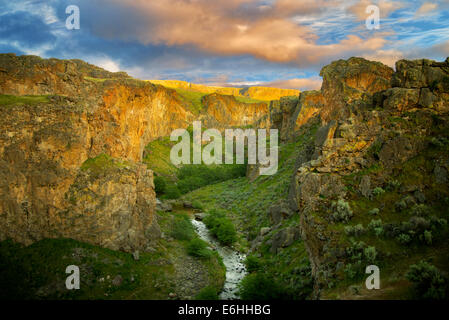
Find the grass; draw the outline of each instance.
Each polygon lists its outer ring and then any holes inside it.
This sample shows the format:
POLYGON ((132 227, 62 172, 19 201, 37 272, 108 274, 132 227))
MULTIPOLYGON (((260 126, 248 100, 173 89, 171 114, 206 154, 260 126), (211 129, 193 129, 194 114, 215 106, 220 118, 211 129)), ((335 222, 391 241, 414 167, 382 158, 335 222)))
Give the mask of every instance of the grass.
POLYGON ((23 96, 7 95, 0 95, 0 106, 14 106, 33 105, 49 103, 50 101, 50 95, 38 95, 34 96, 30 95, 23 96))
POLYGON ((4 299, 118 299, 145 298, 162 299, 166 297, 170 288, 168 280, 173 271, 173 266, 167 266, 164 270, 159 266, 151 266, 147 263, 163 256, 163 252, 149 253, 141 253, 139 261, 134 261, 130 254, 110 250, 69 239, 47 239, 35 243, 28 247, 22 246, 11 241, 5 241, 0 243, 1 268, 0 279, 4 299), (65 287, 65 268, 70 265, 80 266, 80 290, 68 291, 65 287), (113 285, 112 281, 118 274, 123 278, 123 283, 117 287, 113 285), (159 290, 148 284, 157 282, 165 283, 164 287, 159 290))
POLYGON ((148 168, 152 170, 159 175, 166 177, 173 177, 177 175, 178 168, 170 162, 170 154, 171 148, 177 143, 170 141, 170 137, 166 137, 151 142, 145 149, 146 154, 143 160, 143 162, 147 164, 148 168))
POLYGON ((85 75, 84 79, 87 80, 98 83, 102 83, 108 80, 115 80, 113 79, 107 79, 97 78, 86 76, 85 75))
MULTIPOLYGON (((160 239, 158 243, 153 245, 154 251, 150 252, 140 252, 140 257, 138 261, 134 260, 130 253, 114 251, 97 246, 69 239, 45 239, 26 247, 9 240, 0 243, 0 299, 27 299, 100 300, 109 299, 114 300, 167 299, 170 292, 176 292, 181 283, 177 283, 177 265, 189 258, 187 248, 188 240, 170 240, 160 239), (70 291, 65 288, 65 281, 68 276, 65 272, 68 265, 80 266, 80 290, 74 290, 70 291), (123 282, 117 286, 111 281, 120 274, 123 282)), ((207 272, 207 281, 206 286, 214 289, 217 294, 223 286, 225 275, 225 268, 220 258, 216 252, 209 251, 210 255, 206 258, 193 258, 195 265, 207 272)), ((177 213, 168 213, 159 215, 158 220, 162 231, 167 234, 171 234, 174 226, 173 220, 180 221, 186 218, 185 214, 177 213)), ((190 234, 191 239, 198 239, 195 234, 190 234)), ((200 293, 199 289, 195 295, 200 293)))
MULTIPOLYGON (((226 212, 226 216, 234 223, 238 232, 237 248, 245 252, 249 247, 249 242, 258 235, 261 228, 273 226, 268 217, 268 208, 279 201, 286 200, 298 153, 311 141, 316 131, 316 127, 312 127, 293 142, 280 146, 279 161, 279 170, 274 176, 260 176, 252 183, 245 177, 231 180, 207 186, 194 191, 184 196, 185 200, 199 202, 206 212, 218 209, 226 212)), ((290 247, 282 249, 278 254, 270 252, 271 245, 265 242, 271 239, 272 235, 268 235, 257 252, 261 255, 259 258, 260 270, 273 277, 284 297, 289 297, 293 299, 304 299, 311 293, 312 285, 308 257, 303 241, 295 241, 290 247)), ((283 227, 290 226, 297 226, 299 217, 295 215, 283 222, 283 227)))
MULTIPOLYGON (((449 186, 436 183, 433 172, 435 159, 449 156, 446 144, 436 145, 431 144, 414 157, 392 169, 384 181, 382 186, 387 192, 368 198, 363 197, 356 190, 359 178, 364 175, 369 175, 373 182, 385 175, 386 169, 378 165, 348 176, 344 177, 349 193, 348 200, 355 215, 347 225, 354 226, 361 223, 366 229, 372 220, 381 219, 384 227, 387 223, 399 226, 403 223, 408 223, 414 214, 411 206, 399 210, 394 205, 410 193, 402 191, 413 186, 421 186, 426 199, 425 205, 428 211, 424 217, 428 219, 434 217, 449 220, 449 211, 447 205, 449 194, 449 186), (369 211, 375 208, 380 208, 378 216, 369 215, 369 211), (390 181, 395 181, 396 187, 389 187, 390 181)), ((429 261, 445 273, 449 272, 448 252, 449 248, 445 240, 449 237, 449 228, 445 226, 431 227, 432 243, 427 243, 414 234, 412 242, 406 245, 401 243, 395 238, 382 234, 378 236, 369 231, 360 236, 354 237, 347 236, 343 230, 345 224, 328 224, 327 229, 335 234, 334 238, 340 247, 351 247, 350 240, 362 241, 368 246, 375 247, 379 255, 375 264, 381 268, 382 275, 381 290, 368 291, 362 288, 360 293, 356 295, 350 293, 349 287, 362 284, 366 277, 362 272, 353 280, 347 279, 341 272, 339 276, 342 280, 336 282, 336 287, 325 291, 322 298, 399 299, 415 299, 410 281, 406 279, 406 273, 410 266, 422 260, 429 261)), ((433 126, 429 137, 436 137, 447 136, 447 127, 433 126)), ((402 120, 404 126, 409 126, 414 117, 410 116, 411 120, 402 120)))
POLYGON ((94 175, 98 175, 102 173, 106 172, 111 169, 118 168, 125 168, 131 165, 130 163, 121 160, 115 159, 106 154, 101 154, 95 158, 91 158, 87 160, 82 164, 81 169, 83 171, 87 171, 87 170, 91 171, 94 175))
POLYGON ((189 108, 191 112, 195 115, 199 114, 203 108, 202 99, 206 94, 197 91, 177 88, 176 91, 183 101, 188 104, 190 108, 189 108))

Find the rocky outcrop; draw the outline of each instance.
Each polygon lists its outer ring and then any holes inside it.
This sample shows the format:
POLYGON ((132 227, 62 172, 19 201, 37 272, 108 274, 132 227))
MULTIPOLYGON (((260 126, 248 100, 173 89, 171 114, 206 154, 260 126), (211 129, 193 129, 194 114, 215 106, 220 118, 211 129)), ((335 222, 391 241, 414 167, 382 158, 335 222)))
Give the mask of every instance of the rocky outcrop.
POLYGON ((214 94, 203 96, 202 102, 204 106, 204 122, 207 127, 217 128, 221 129, 226 128, 252 126, 259 128, 264 128, 270 126, 268 115, 269 106, 265 103, 247 103, 239 102, 234 96, 214 94))
POLYGON ((297 96, 284 97, 279 100, 273 101, 270 104, 270 127, 278 129, 280 132, 280 140, 285 142, 293 138, 298 133, 302 126, 306 124, 313 118, 320 114, 325 103, 324 97, 320 91, 306 91, 297 96))
POLYGON ((326 122, 337 119, 341 117, 347 118, 352 112, 372 104, 372 99, 374 94, 390 88, 392 76, 394 71, 390 67, 386 66, 381 63, 368 61, 362 58, 352 58, 346 61, 342 60, 337 61, 323 68, 320 74, 323 78, 323 82, 321 90, 324 97, 326 106, 320 113, 322 120, 326 122))
POLYGON ((3 106, 3 116, 0 122, 0 159, 1 163, 0 234, 1 239, 10 238, 27 244, 48 237, 68 237, 101 245, 113 249, 132 250, 145 249, 151 238, 148 232, 155 229, 153 218, 155 199, 153 188, 152 173, 140 164, 145 146, 153 139, 169 135, 172 130, 188 126, 192 116, 185 109, 174 91, 137 80, 125 79, 123 74, 110 74, 91 67, 78 61, 44 60, 37 57, 0 55, 0 94, 25 95, 50 95, 48 102, 34 105, 15 105, 3 106), (101 166, 107 166, 105 176, 98 175, 96 171, 83 171, 82 167, 87 163, 100 159, 105 154, 114 161, 99 161, 101 166), (95 80, 87 79, 85 75, 110 76, 110 80, 99 79, 95 80), (123 163, 116 166, 109 166, 111 162, 123 163))
MULTIPOLYGON (((429 146, 428 141, 438 139, 433 135, 434 125, 448 124, 449 90, 449 59, 442 63, 427 60, 399 61, 396 66, 396 72, 384 65, 358 58, 353 58, 346 61, 340 60, 322 69, 323 86, 320 92, 309 93, 304 92, 300 95, 314 97, 313 105, 320 105, 310 113, 320 115, 322 127, 317 131, 313 147, 305 150, 298 162, 299 166, 290 191, 292 207, 299 210, 300 218, 301 236, 307 248, 316 282, 316 295, 319 296, 321 288, 337 277, 337 261, 345 261, 345 248, 341 243, 341 234, 331 227, 335 223, 333 215, 335 202, 339 200, 345 201, 356 196, 371 198, 373 189, 377 187, 385 187, 392 175, 401 172, 403 164, 421 154, 429 146), (347 186, 348 177, 356 176, 358 172, 364 172, 354 185, 347 186), (369 174, 371 168, 382 168, 381 173, 369 174)), ((404 193, 434 187, 433 182, 429 184, 415 180, 414 184, 423 183, 423 185, 402 187, 404 193)), ((296 122, 303 123, 294 113, 290 123, 296 122)), ((446 164, 448 160, 444 157, 438 161, 446 164)), ((439 172, 439 167, 435 166, 435 170, 439 172)), ((432 175, 432 170, 426 174, 432 175)))
POLYGON ((248 88, 240 89, 239 93, 243 96, 251 98, 251 99, 269 101, 278 100, 284 97, 294 96, 298 96, 300 92, 299 90, 289 89, 284 89, 265 87, 250 87, 248 88))
POLYGON ((283 97, 292 96, 298 96, 300 92, 299 90, 264 87, 252 87, 242 88, 224 87, 208 86, 199 84, 195 84, 183 81, 171 80, 150 80, 151 83, 163 85, 169 88, 189 90, 207 94, 218 93, 216 94, 238 96, 250 98, 256 100, 261 100, 265 101, 278 100, 283 97))

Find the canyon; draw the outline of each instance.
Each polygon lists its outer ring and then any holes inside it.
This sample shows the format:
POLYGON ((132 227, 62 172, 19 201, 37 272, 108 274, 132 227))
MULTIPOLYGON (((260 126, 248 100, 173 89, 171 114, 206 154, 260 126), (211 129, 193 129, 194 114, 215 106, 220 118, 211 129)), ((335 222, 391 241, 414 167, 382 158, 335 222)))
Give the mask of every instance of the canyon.
MULTIPOLYGON (((46 239, 70 238, 109 249, 131 253, 150 251, 164 235, 157 219, 154 175, 160 176, 144 163, 146 148, 151 142, 169 136, 174 129, 186 129, 197 119, 207 127, 220 129, 253 127, 279 130, 281 157, 284 147, 289 153, 280 164, 280 171, 272 180, 279 179, 280 192, 266 187, 270 178, 259 175, 260 166, 248 166, 247 177, 237 181, 242 187, 240 194, 229 194, 229 189, 238 188, 225 182, 185 195, 173 205, 184 206, 187 201, 203 201, 205 209, 212 209, 212 204, 230 212, 249 254, 286 263, 283 252, 290 254, 288 263, 296 275, 277 275, 290 284, 300 279, 312 278, 312 288, 304 297, 323 298, 358 298, 356 292, 362 292, 362 298, 393 298, 345 284, 349 267, 356 273, 370 258, 365 249, 376 246, 376 257, 381 257, 386 270, 396 269, 396 260, 414 262, 420 257, 435 256, 430 251, 399 248, 394 239, 404 234, 417 238, 432 229, 434 249, 441 257, 434 257, 435 263, 446 273, 447 229, 443 222, 447 217, 449 155, 448 151, 449 107, 449 58, 442 63, 429 60, 397 61, 395 70, 380 63, 358 58, 336 61, 322 69, 323 84, 321 90, 304 92, 261 88, 213 88, 181 82, 143 81, 131 78, 125 72, 112 73, 79 60, 42 59, 38 57, 0 54, 0 94, 13 101, 1 106, 0 135, 0 242, 9 239, 27 245, 46 239), (374 208, 381 214, 383 239, 366 234, 360 249, 344 230, 357 224, 368 225, 374 208), (251 208, 231 207, 240 201, 249 205, 260 185, 267 200, 251 208), (200 94, 200 108, 180 91, 175 89, 190 90, 200 94), (293 261, 301 260, 309 267, 295 267, 293 261), (26 98, 40 96, 39 102, 28 102, 26 98), (430 214, 417 213, 425 205, 430 214), (216 202, 219 196, 228 197, 221 202, 216 202)), ((385 283, 392 293, 401 292, 403 274, 391 271, 398 280, 390 279, 385 283)))

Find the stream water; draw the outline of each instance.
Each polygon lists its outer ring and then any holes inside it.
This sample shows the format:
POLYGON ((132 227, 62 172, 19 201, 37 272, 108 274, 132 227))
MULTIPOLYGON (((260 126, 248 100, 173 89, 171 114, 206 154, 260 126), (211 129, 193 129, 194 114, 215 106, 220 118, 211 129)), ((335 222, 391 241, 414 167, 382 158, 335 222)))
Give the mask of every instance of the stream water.
POLYGON ((216 238, 214 238, 203 222, 193 219, 192 223, 199 237, 217 249, 217 251, 221 257, 226 268, 226 278, 224 286, 219 298, 223 300, 230 300, 239 299, 238 292, 238 285, 245 276, 247 272, 244 263, 246 256, 230 248, 221 245, 216 238))

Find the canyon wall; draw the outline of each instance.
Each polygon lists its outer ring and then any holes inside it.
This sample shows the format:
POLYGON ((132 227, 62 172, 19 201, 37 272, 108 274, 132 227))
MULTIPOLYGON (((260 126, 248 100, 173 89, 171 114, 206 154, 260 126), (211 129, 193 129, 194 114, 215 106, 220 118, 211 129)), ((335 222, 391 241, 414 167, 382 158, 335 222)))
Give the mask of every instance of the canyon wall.
POLYGON ((150 80, 151 83, 163 85, 169 88, 189 90, 195 91, 207 94, 217 93, 223 95, 228 95, 245 97, 256 100, 268 101, 281 99, 282 97, 293 96, 298 96, 300 92, 299 90, 291 89, 284 89, 258 86, 256 87, 239 88, 229 87, 217 87, 191 83, 183 81, 171 80, 150 80))
MULTIPOLYGON (((396 65, 396 71, 384 65, 358 58, 352 58, 346 61, 341 60, 323 68, 323 88, 316 92, 302 92, 301 97, 309 97, 307 111, 301 108, 301 103, 284 108, 285 119, 278 117, 278 127, 294 128, 305 123, 310 116, 321 118, 321 125, 313 142, 301 153, 297 164, 298 168, 291 187, 291 208, 299 213, 301 234, 307 248, 316 282, 315 295, 321 298, 331 282, 346 278, 342 269, 351 257, 341 234, 335 227, 338 222, 335 213, 343 209, 336 207, 338 201, 356 206, 351 213, 359 222, 367 213, 357 206, 373 199, 373 189, 384 190, 393 183, 401 183, 401 188, 393 193, 394 197, 385 203, 383 218, 401 206, 400 199, 412 199, 414 203, 438 204, 447 187, 449 167, 449 158, 446 152, 435 153, 436 141, 446 141, 449 119, 449 57, 444 63, 427 60, 399 61, 396 65), (413 171, 407 171, 417 156, 424 161, 413 171)), ((390 227, 392 235, 400 231, 403 226, 392 223, 390 227)), ((288 138, 289 129, 284 132, 284 138, 288 138)), ((299 98, 303 101, 308 98, 299 98)))
POLYGON ((9 96, 12 102, 1 106, 3 116, 0 120, 0 240, 10 238, 26 244, 45 238, 66 237, 125 251, 145 250, 149 243, 161 233, 154 218, 155 198, 152 172, 141 163, 145 146, 154 139, 169 136, 174 129, 187 128, 196 119, 223 126, 246 126, 267 119, 268 107, 265 103, 247 104, 238 102, 234 97, 215 94, 204 97, 205 110, 195 117, 175 90, 130 78, 125 72, 112 73, 79 60, 42 59, 34 56, 16 56, 12 54, 0 54, 0 94, 9 96), (21 95, 43 96, 39 103, 22 102, 21 95))

